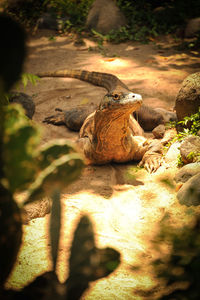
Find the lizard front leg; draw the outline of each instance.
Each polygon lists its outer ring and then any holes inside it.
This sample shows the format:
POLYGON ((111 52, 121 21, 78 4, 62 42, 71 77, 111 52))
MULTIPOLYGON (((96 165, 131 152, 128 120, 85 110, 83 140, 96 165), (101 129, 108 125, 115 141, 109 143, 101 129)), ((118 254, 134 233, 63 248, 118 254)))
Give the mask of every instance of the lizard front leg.
POLYGON ((142 166, 150 173, 154 172, 161 166, 163 162, 163 158, 162 154, 163 150, 163 146, 160 140, 152 140, 154 141, 150 142, 145 153, 144 154, 140 163, 139 164, 140 168, 142 166))
POLYGON ((43 121, 43 123, 51 124, 56 125, 65 125, 65 114, 61 109, 57 109, 55 110, 60 112, 53 115, 46 117, 43 121))

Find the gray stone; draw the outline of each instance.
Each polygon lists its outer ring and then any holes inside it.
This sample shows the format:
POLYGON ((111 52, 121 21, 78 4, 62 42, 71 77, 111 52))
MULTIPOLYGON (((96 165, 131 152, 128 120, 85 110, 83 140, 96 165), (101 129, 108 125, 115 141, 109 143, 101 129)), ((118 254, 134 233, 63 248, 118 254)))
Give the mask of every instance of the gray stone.
POLYGON ((177 194, 177 197, 181 205, 182 204, 183 204, 187 206, 196 206, 200 204, 200 175, 199 173, 193 176, 185 183, 183 185, 180 189, 177 194))
POLYGON ((90 29, 94 29, 98 32, 105 34, 109 33, 112 30, 116 30, 123 26, 127 25, 125 17, 116 4, 115 1, 111 0, 95 0, 89 12, 86 23, 86 28, 90 29))
POLYGON ((31 96, 28 95, 24 93, 20 92, 14 92, 10 95, 9 99, 10 103, 17 103, 22 105, 24 109, 27 116, 28 116, 31 120, 35 112, 35 104, 31 96))
POLYGON ((186 137, 183 141, 180 146, 180 151, 181 157, 184 163, 188 163, 195 162, 198 160, 200 153, 200 137, 198 136, 191 135, 187 137, 186 137))
POLYGON ((184 183, 190 179, 193 176, 197 174, 199 174, 200 176, 200 163, 191 163, 182 167, 175 176, 174 180, 175 180, 176 183, 180 182, 184 183))
POLYGON ((43 198, 43 199, 36 201, 35 201, 24 206, 23 211, 23 223, 26 224, 31 220, 36 218, 43 217, 47 214, 50 213, 51 209, 51 205, 50 200, 49 198, 43 198))
POLYGON ((183 82, 181 88, 176 98, 175 107, 176 112, 178 121, 183 120, 185 116, 189 116, 198 112, 200 105, 200 72, 199 72, 189 75, 183 82))
POLYGON ((165 131, 166 127, 165 129, 165 125, 161 124, 159 125, 152 130, 152 132, 155 138, 159 138, 157 139, 163 138, 165 131))

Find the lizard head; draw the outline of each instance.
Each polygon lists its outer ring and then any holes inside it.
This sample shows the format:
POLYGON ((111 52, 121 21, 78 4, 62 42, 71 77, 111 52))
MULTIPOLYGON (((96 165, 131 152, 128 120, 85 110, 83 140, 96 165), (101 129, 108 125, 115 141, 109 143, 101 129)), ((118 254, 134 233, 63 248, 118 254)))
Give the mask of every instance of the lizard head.
POLYGON ((132 112, 136 110, 138 110, 142 103, 142 97, 141 95, 130 92, 120 92, 114 91, 114 92, 106 94, 103 98, 99 106, 99 110, 103 111, 106 110, 126 110, 132 112))

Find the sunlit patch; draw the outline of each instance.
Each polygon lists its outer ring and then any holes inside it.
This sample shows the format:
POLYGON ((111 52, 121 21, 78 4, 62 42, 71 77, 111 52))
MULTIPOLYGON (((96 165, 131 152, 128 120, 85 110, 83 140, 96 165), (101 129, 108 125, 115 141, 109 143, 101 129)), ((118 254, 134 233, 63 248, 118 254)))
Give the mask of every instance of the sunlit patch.
POLYGON ((111 69, 115 68, 124 67, 130 66, 129 65, 128 61, 125 60, 120 58, 112 59, 114 58, 110 59, 107 58, 105 59, 106 58, 100 60, 101 64, 105 66, 107 68, 111 68, 111 69))

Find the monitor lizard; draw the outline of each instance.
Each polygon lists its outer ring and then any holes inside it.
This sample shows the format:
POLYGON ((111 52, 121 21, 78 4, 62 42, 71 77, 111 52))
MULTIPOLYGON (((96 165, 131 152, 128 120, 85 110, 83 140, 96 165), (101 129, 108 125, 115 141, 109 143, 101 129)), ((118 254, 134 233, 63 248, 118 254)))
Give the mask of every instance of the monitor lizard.
MULTIPOLYGON (((77 142, 78 146, 83 151, 88 164, 104 164, 110 162, 115 162, 140 161, 140 166, 144 166, 149 172, 155 172, 162 163, 162 151, 163 145, 162 141, 154 140, 147 140, 143 135, 143 130, 132 114, 140 108, 142 104, 142 99, 141 95, 133 93, 125 84, 114 75, 106 73, 83 71, 85 70, 63 70, 59 71, 38 73, 37 76, 42 77, 69 77, 79 79, 107 89, 107 93, 101 101, 97 109, 85 119, 79 133, 79 138, 77 142)), ((66 124, 65 113, 61 112, 55 116, 47 117, 44 121, 48 123, 59 124, 66 124)))

